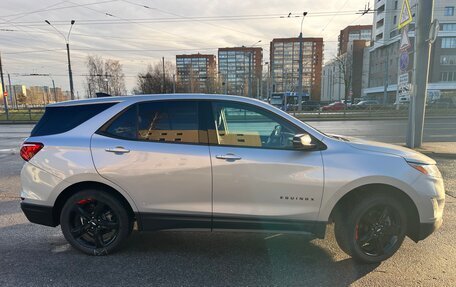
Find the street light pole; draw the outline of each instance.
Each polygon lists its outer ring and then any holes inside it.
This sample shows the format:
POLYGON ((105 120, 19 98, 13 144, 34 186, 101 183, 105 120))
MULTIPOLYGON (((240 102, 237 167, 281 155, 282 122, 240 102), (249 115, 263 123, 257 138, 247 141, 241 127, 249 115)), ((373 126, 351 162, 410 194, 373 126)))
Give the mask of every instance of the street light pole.
POLYGON ((17 100, 15 90, 13 87, 12 88, 10 75, 9 73, 7 74, 8 78, 10 92, 11 102, 12 107, 13 106, 15 106, 16 109, 18 109, 17 100))
MULTIPOLYGON (((3 70, 1 58, 1 54, 0 56, 0 71, 1 83, 3 92, 5 92, 5 87, 3 75, 3 70)), ((5 94, 3 94, 4 106, 5 111, 7 120, 9 119, 9 115, 8 106, 7 97, 5 97, 5 94)))
POLYGON ((413 148, 420 147, 423 140, 423 132, 428 81, 430 61, 431 49, 432 42, 429 39, 430 26, 433 18, 434 0, 430 0, 428 1, 420 1, 417 5, 415 36, 415 50, 414 59, 413 92, 409 109, 409 119, 406 142, 408 147, 413 148))
POLYGON ((57 102, 56 92, 54 79, 50 76, 49 77, 51 78, 53 87, 54 101, 57 102))
POLYGON ((67 53, 68 67, 69 76, 70 90, 71 100, 74 100, 74 95, 73 78, 71 66, 70 51, 69 42, 70 34, 72 30, 72 28, 75 22, 75 20, 71 20, 70 24, 71 24, 69 31, 67 36, 66 36, 62 33, 54 26, 47 20, 44 21, 49 25, 61 35, 62 35, 65 40, 66 44, 67 53))
POLYGON ((67 52, 68 64, 69 77, 70 89, 71 100, 74 100, 74 93, 73 78, 71 64, 70 56, 70 52, 69 43, 66 43, 67 52))
POLYGON ((302 110, 302 106, 301 101, 302 103, 303 89, 303 83, 302 79, 303 75, 303 37, 302 32, 303 22, 307 13, 308 12, 303 12, 303 14, 301 22, 299 38, 299 57, 298 84, 298 111, 301 112, 302 110))
POLYGON ((251 65, 252 59, 252 53, 251 50, 248 54, 249 63, 248 64, 249 73, 248 82, 248 97, 251 98, 252 96, 252 63, 251 65))

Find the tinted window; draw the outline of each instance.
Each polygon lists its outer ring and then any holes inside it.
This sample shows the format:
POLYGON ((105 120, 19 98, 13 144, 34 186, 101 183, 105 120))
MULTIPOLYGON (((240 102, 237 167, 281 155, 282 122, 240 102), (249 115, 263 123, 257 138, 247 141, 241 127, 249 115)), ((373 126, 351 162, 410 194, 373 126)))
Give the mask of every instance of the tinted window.
POLYGON ((211 142, 222 145, 227 145, 253 147, 292 149, 293 147, 292 140, 295 135, 300 133, 297 129, 285 120, 265 110, 249 105, 236 103, 222 102, 215 102, 213 105, 213 112, 215 124, 215 131, 211 130, 209 132, 211 142))
POLYGON ((127 139, 137 139, 137 105, 133 105, 121 113, 108 123, 107 127, 103 131, 104 133, 112 136, 127 139))
POLYGON ((138 106, 138 138, 141 140, 159 142, 171 142, 194 143, 199 143, 199 137, 198 102, 194 101, 170 101, 168 102, 152 102, 140 103, 138 106))
POLYGON ((117 103, 100 103, 98 104, 90 104, 55 107, 47 107, 43 116, 31 132, 31 136, 42 136, 63 133, 68 131, 80 125, 96 115, 117 103))

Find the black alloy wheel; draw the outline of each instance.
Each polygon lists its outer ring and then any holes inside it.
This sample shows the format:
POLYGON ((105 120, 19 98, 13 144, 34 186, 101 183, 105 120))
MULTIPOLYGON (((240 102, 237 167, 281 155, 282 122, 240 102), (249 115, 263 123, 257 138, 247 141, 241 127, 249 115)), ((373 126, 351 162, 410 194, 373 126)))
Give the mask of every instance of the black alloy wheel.
POLYGON ((381 256, 390 252, 395 246, 399 240, 401 233, 401 219, 397 211, 388 205, 379 204, 379 205, 373 207, 368 210, 362 215, 355 228, 355 239, 359 247, 366 255, 373 256, 381 256))
POLYGON ((397 198, 383 194, 378 193, 376 194, 367 194, 365 197, 353 202, 350 208, 346 208, 334 218, 335 222, 334 230, 336 240, 340 248, 358 262, 367 263, 378 263, 391 257, 400 247, 405 237, 407 229, 407 218, 405 210, 402 204, 397 198))
POLYGON ((114 241, 118 235, 119 229, 119 221, 111 208, 104 203, 91 198, 87 198, 79 201, 74 204, 70 217, 70 232, 74 239, 84 246, 93 249, 106 247, 114 241))
POLYGON ((70 244, 77 249, 87 254, 94 255, 105 255, 111 253, 119 248, 132 231, 133 224, 133 220, 129 215, 125 207, 116 197, 110 195, 103 191, 95 190, 87 190, 76 193, 69 198, 62 208, 60 220, 62 231, 65 237, 70 244))

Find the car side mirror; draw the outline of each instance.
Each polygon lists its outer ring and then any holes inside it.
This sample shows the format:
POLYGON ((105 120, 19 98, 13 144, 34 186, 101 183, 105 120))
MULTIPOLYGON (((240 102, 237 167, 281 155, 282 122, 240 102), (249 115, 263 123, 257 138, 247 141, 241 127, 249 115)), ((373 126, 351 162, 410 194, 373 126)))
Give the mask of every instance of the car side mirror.
POLYGON ((298 134, 293 137, 293 147, 296 149, 303 150, 307 150, 314 149, 316 146, 316 144, 312 143, 312 137, 308 134, 298 134))

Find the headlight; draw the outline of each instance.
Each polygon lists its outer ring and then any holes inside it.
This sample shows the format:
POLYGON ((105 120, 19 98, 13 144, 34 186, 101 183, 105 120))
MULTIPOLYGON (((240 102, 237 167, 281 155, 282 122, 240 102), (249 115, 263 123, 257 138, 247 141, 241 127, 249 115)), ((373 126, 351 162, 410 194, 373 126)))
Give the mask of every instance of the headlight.
POLYGON ((409 165, 420 172, 428 176, 437 178, 441 178, 442 176, 436 165, 432 165, 422 164, 418 163, 408 162, 409 165))

